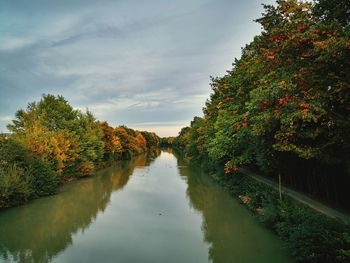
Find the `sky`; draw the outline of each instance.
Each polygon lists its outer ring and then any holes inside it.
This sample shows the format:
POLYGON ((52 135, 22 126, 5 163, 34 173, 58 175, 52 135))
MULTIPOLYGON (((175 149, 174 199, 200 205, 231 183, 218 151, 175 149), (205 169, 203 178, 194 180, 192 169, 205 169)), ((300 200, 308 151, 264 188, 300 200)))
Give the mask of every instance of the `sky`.
POLYGON ((74 108, 92 111, 98 120, 106 120, 112 126, 126 125, 134 129, 154 131, 161 136, 175 136, 181 128, 188 125, 194 116, 201 116, 204 103, 211 93, 210 76, 222 76, 231 69, 234 59, 240 57, 241 49, 260 33, 262 27, 252 20, 260 17, 263 10, 261 3, 273 4, 275 0, 99 0, 0 0, 0 132, 7 132, 6 126, 13 118, 16 111, 21 108, 25 109, 29 102, 40 100, 42 94, 63 95, 74 108))

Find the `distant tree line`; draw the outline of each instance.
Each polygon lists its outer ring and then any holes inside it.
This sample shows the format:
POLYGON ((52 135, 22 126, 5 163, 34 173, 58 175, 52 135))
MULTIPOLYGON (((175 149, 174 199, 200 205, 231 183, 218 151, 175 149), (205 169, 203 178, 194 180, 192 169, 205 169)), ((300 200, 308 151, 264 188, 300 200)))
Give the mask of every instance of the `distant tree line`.
POLYGON ((233 174, 239 167, 248 166, 272 177, 281 174, 284 183, 319 197, 324 200, 348 209, 350 177, 350 35, 350 5, 348 0, 320 0, 313 3, 295 0, 278 1, 276 6, 264 5, 265 11, 262 18, 255 20, 261 24, 263 31, 249 44, 243 48, 241 58, 234 61, 233 67, 224 77, 212 78, 211 86, 213 91, 203 110, 205 117, 195 117, 190 126, 182 129, 178 136, 172 143, 185 151, 188 157, 201 161, 212 162, 220 165, 228 175, 233 174))
POLYGON ((30 199, 55 193, 59 185, 76 177, 83 177, 91 175, 97 168, 117 160, 128 159, 135 155, 141 154, 154 147, 159 147, 160 139, 155 133, 143 131, 137 131, 124 126, 113 128, 106 122, 97 121, 91 112, 75 110, 62 96, 44 95, 39 102, 29 103, 26 110, 18 110, 14 120, 8 126, 10 134, 0 135, 0 208, 21 204, 30 199))

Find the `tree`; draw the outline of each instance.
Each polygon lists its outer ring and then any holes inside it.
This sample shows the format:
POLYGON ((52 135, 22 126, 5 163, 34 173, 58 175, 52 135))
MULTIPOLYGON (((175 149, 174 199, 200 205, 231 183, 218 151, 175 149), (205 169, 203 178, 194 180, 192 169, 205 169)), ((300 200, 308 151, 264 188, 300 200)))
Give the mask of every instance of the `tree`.
POLYGON ((345 184, 350 172, 350 165, 348 161, 350 157, 350 77, 350 48, 348 18, 348 1, 338 1, 343 3, 342 8, 334 1, 319 0, 316 4, 294 0, 280 0, 276 6, 265 5, 265 13, 256 21, 261 24, 263 31, 250 43, 243 48, 241 58, 234 61, 233 68, 224 76, 211 79, 212 93, 203 110, 204 115, 203 120, 195 117, 190 127, 183 128, 173 144, 185 150, 189 156, 199 159, 214 160, 222 165, 226 164, 226 170, 243 165, 256 166, 267 174, 283 174, 292 183, 300 185, 312 193, 324 192, 331 193, 329 180, 338 180, 338 185, 345 184), (317 188, 322 183, 322 190, 317 188))
POLYGON ((143 150, 145 151, 147 147, 147 142, 143 135, 141 135, 143 134, 139 132, 137 133, 135 138, 138 143, 143 150))
POLYGON ((73 109, 65 99, 61 96, 43 95, 43 98, 38 102, 29 103, 26 111, 22 110, 17 111, 16 118, 8 128, 13 134, 13 139, 25 147, 30 153, 47 161, 52 164, 57 174, 62 175, 64 172, 73 173, 76 167, 78 171, 84 171, 83 175, 90 174, 94 168, 94 164, 98 163, 102 159, 103 155, 104 144, 102 140, 102 131, 98 123, 90 112, 83 113, 73 109))
POLYGON ((113 127, 109 126, 107 122, 101 122, 100 125, 103 133, 104 147, 104 160, 108 160, 115 159, 116 155, 122 152, 123 148, 120 141, 119 137, 117 136, 113 127))
POLYGON ((319 17, 326 22, 331 23, 337 22, 339 23, 344 27, 349 27, 350 23, 350 2, 347 0, 317 0, 316 3, 314 10, 315 15, 319 17))

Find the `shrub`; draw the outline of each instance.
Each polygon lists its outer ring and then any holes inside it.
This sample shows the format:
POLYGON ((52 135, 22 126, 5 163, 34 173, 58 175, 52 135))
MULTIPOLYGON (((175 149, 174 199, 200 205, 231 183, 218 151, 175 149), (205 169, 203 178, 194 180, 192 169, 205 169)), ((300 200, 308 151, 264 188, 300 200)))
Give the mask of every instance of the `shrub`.
POLYGON ((23 174, 22 170, 13 165, 8 168, 0 167, 0 208, 4 208, 21 204, 27 201, 30 195, 30 188, 28 183, 23 174))
POLYGON ((313 212, 308 211, 308 209, 302 209, 300 215, 301 217, 298 223, 290 224, 286 221, 278 224, 279 232, 288 243, 294 257, 300 262, 320 263, 339 262, 349 262, 350 258, 348 253, 346 256, 346 251, 350 251, 350 245, 349 240, 346 239, 346 234, 349 235, 349 228, 342 223, 313 212))
POLYGON ((0 136, 0 166, 7 167, 8 167, 12 165, 16 165, 17 168, 22 168, 25 166, 27 155, 27 153, 24 147, 15 141, 11 138, 5 138, 4 136, 0 136))
POLYGON ((59 181, 57 177, 48 163, 38 158, 34 158, 36 159, 31 160, 26 171, 26 175, 30 184, 31 189, 33 197, 37 197, 55 194, 57 191, 59 181))

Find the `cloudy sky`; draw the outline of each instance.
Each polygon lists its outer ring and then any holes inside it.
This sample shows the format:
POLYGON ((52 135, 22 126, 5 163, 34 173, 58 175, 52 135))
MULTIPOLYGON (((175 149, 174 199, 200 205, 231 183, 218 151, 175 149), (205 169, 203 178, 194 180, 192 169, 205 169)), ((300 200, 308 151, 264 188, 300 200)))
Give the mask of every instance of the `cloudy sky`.
POLYGON ((91 110, 99 120, 106 120, 113 126, 124 124, 134 128, 156 131, 161 136, 176 135, 181 127, 188 125, 193 116, 201 114, 201 110, 210 93, 209 76, 222 76, 230 68, 235 57, 239 57, 241 48, 260 32, 260 26, 252 20, 259 17, 262 12, 261 2, 273 4, 274 0, 85 0, 1 0, 0 5, 0 131, 6 131, 6 125, 12 118, 17 109, 26 107, 28 102, 39 100, 43 93, 58 94, 63 95, 75 108, 91 110))

